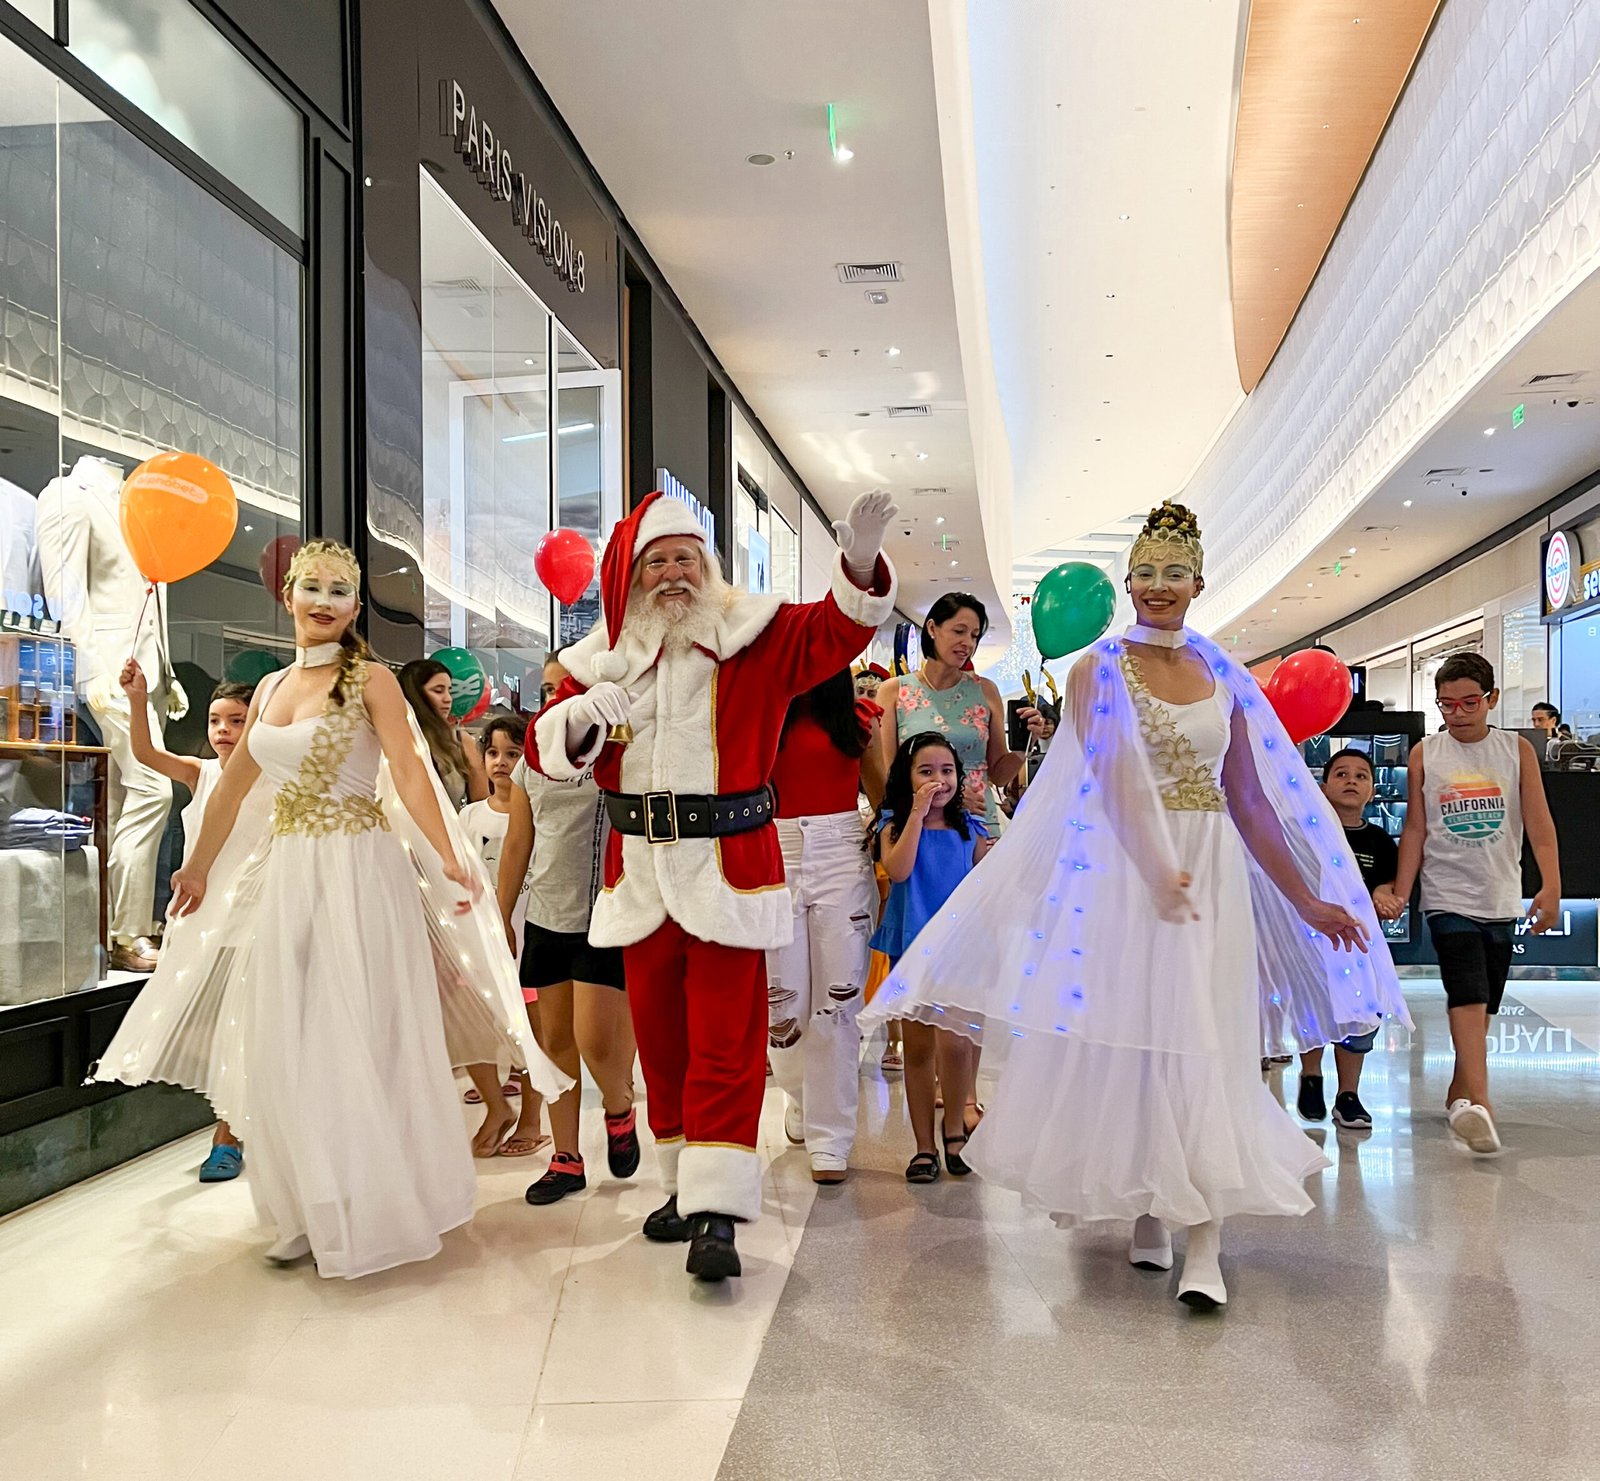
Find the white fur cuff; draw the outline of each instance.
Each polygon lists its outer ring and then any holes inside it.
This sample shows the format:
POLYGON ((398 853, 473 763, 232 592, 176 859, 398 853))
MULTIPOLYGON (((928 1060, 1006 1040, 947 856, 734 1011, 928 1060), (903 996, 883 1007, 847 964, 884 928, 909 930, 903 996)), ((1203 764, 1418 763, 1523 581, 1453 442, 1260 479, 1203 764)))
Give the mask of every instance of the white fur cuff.
POLYGON ((761 1161, 755 1150, 723 1144, 690 1143, 684 1146, 677 1178, 679 1214, 686 1217, 699 1213, 717 1213, 750 1222, 759 1216, 761 1208, 761 1161))
POLYGON ((836 603, 845 615, 860 626, 876 629, 892 617, 897 595, 897 577, 887 556, 880 554, 874 573, 874 587, 872 591, 864 591, 856 585, 847 572, 841 551, 835 562, 831 591, 836 603))
POLYGON ((656 1151, 658 1170, 663 1190, 669 1195, 677 1194, 679 1183, 678 1173, 680 1157, 686 1144, 681 1136, 667 1141, 657 1140, 656 1151))
POLYGON ((544 711, 534 721, 534 733, 541 769, 546 776, 555 781, 573 781, 583 776, 603 748, 606 740, 605 733, 597 728, 595 742, 583 755, 575 760, 568 755, 566 718, 573 700, 567 700, 544 711))

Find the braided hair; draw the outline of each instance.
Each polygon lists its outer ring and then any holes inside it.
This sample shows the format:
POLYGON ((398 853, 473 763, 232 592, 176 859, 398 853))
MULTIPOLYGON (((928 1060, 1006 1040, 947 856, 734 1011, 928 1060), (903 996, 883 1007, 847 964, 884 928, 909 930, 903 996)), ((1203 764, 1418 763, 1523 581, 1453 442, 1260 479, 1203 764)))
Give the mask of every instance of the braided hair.
MULTIPOLYGON (((354 553, 340 542, 318 538, 306 542, 294 553, 284 577, 282 596, 287 607, 295 581, 307 570, 319 564, 343 570, 359 592, 361 572, 354 553)), ((338 640, 342 649, 340 668, 331 692, 335 705, 343 706, 360 665, 371 658, 371 650, 351 622, 341 634, 338 640)))

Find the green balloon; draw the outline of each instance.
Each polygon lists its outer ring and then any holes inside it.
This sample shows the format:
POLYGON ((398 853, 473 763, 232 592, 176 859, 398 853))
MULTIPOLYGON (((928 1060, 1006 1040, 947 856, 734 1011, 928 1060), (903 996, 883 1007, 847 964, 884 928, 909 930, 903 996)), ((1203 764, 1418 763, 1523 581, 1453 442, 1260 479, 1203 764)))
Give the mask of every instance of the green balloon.
POLYGON ((234 655, 226 665, 225 676, 228 682, 255 685, 285 666, 283 659, 273 653, 263 650, 244 650, 234 655))
POLYGON ((1054 660, 1085 648, 1102 636, 1112 622, 1116 601, 1114 586, 1105 572, 1095 565, 1077 561, 1061 564, 1042 578, 1036 589, 1031 609, 1032 632, 1041 657, 1054 660))
POLYGON ((452 681, 452 717, 459 722, 473 711, 482 697, 487 686, 487 677, 482 665, 469 650, 459 647, 448 647, 437 651, 430 656, 447 669, 452 681))

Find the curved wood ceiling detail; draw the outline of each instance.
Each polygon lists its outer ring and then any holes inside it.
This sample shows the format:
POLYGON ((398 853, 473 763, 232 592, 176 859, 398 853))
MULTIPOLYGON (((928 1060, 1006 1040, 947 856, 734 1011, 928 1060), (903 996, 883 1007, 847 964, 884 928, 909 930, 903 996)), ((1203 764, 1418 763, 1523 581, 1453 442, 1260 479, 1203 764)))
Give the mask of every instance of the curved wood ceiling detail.
POLYGON ((1254 390, 1278 350, 1334 236, 1443 0, 1252 0, 1240 87, 1229 219, 1234 338, 1241 383, 1247 393, 1254 390))

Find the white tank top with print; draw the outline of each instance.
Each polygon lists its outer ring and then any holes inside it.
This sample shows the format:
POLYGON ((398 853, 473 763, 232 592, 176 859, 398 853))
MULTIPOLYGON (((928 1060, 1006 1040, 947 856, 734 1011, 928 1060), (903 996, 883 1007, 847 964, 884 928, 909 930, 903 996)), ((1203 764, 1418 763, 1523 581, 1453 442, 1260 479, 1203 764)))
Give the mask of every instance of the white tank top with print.
POLYGON ((1422 743, 1426 829, 1421 877, 1423 911, 1448 911, 1480 920, 1512 920, 1522 914, 1521 864, 1523 835, 1521 808, 1519 736, 1492 727, 1483 741, 1462 744, 1447 733, 1428 735, 1422 743))

